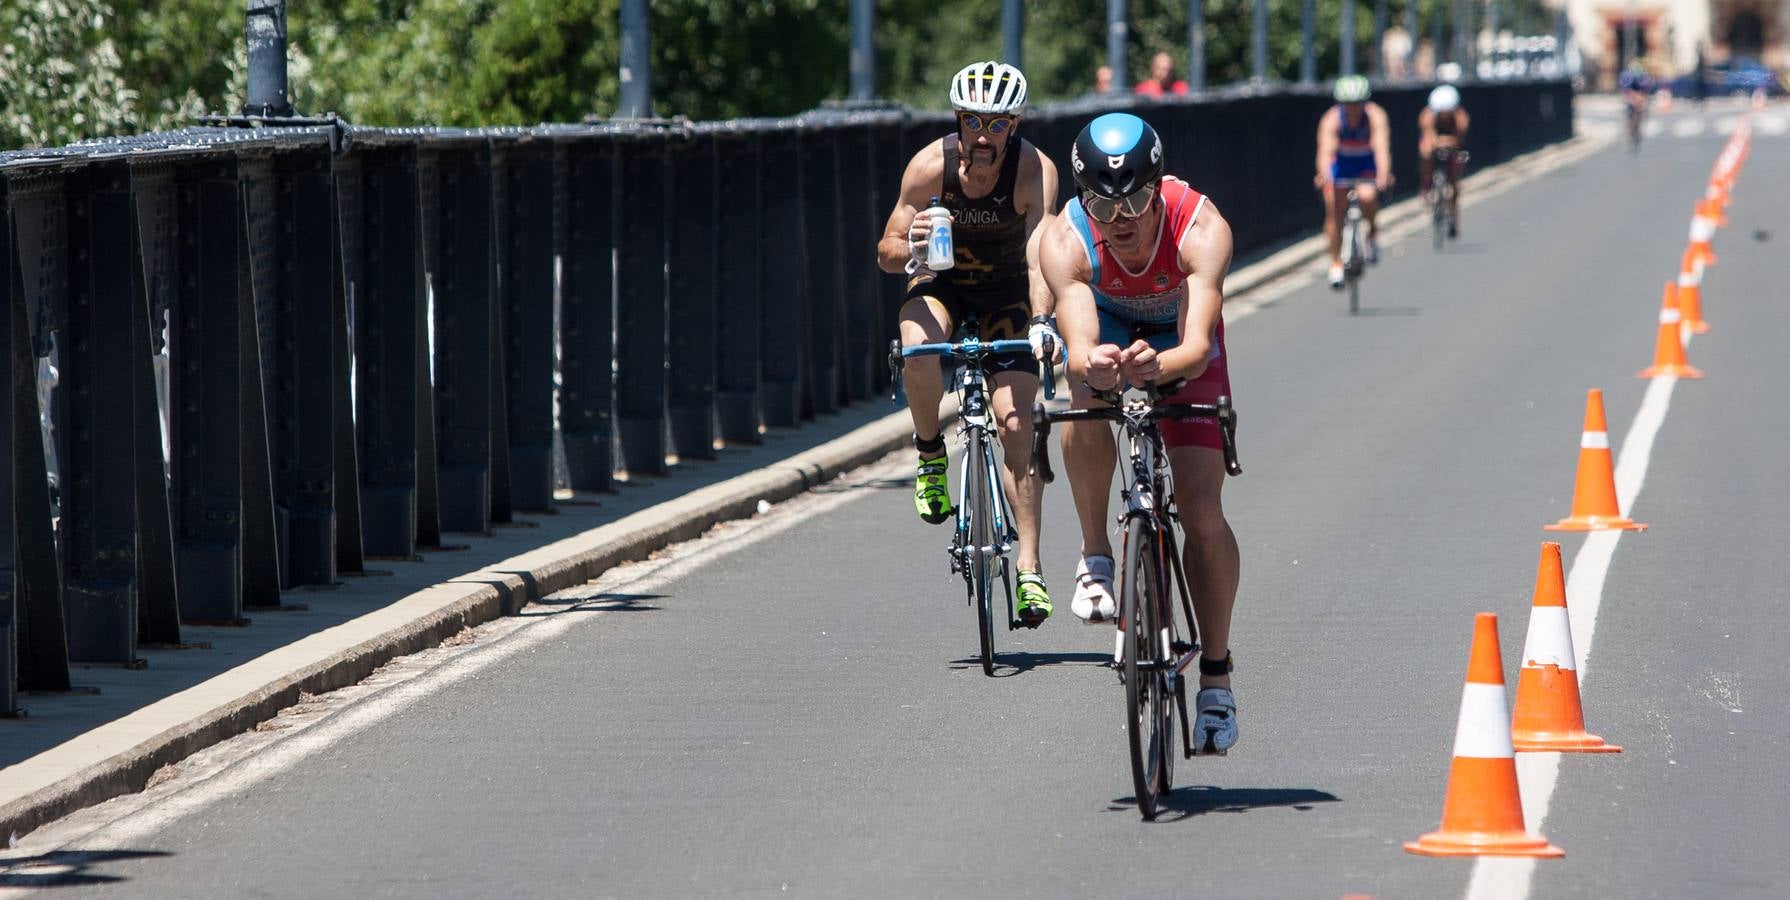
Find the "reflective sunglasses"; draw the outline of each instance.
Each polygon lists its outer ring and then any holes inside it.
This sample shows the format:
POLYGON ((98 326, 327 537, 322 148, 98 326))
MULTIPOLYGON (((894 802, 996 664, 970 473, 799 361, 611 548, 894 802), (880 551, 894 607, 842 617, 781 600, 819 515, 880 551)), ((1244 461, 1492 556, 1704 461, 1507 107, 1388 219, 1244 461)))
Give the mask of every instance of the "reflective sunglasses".
POLYGON ((985 127, 989 134, 998 136, 1005 133, 1014 123, 1015 117, 1009 115, 991 116, 985 118, 981 115, 969 113, 960 113, 959 120, 964 129, 972 133, 982 131, 985 127))
POLYGON ((1096 221, 1109 224, 1121 217, 1134 220, 1147 212, 1156 194, 1156 187, 1153 183, 1125 197, 1116 199, 1104 198, 1083 190, 1081 197, 1085 211, 1096 221))

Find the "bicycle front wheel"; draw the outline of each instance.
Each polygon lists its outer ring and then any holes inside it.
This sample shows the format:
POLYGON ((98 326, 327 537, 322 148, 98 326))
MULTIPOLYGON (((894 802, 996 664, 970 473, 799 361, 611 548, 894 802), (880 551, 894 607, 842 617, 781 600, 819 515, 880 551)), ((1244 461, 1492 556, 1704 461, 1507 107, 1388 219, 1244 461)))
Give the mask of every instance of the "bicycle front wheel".
POLYGON ((971 601, 978 618, 980 658, 985 675, 992 677, 994 668, 993 635, 993 581, 994 567, 1004 561, 996 558, 994 551, 996 537, 993 522, 994 501, 992 491, 999 489, 999 482, 990 483, 988 460, 989 449, 986 435, 980 429, 971 429, 966 456, 965 502, 969 504, 968 563, 970 570, 971 601))
POLYGON ((1134 518, 1127 522, 1121 590, 1120 624, 1124 629, 1124 670, 1127 698, 1127 724, 1132 775, 1139 812, 1147 821, 1156 817, 1161 797, 1169 791, 1171 779, 1167 761, 1172 753, 1173 701, 1166 689, 1166 667, 1173 664, 1161 644, 1162 583, 1158 548, 1153 530, 1142 519, 1134 518))

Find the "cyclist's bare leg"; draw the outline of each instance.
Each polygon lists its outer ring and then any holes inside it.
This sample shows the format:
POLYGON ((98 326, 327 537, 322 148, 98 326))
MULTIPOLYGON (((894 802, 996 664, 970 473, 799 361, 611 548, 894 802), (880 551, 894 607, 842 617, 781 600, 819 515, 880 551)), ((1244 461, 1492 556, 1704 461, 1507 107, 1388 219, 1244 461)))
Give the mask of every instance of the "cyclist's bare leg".
MULTIPOLYGON (((1232 611, 1240 577, 1240 556, 1237 541, 1223 513, 1221 495, 1225 475, 1222 451, 1203 447, 1176 447, 1168 451, 1174 482, 1175 500, 1184 534, 1183 560, 1193 597, 1203 657, 1217 661, 1229 655, 1232 611)), ((1200 687, 1231 687, 1229 674, 1218 676, 1200 676, 1200 687)))
MULTIPOLYGON (((942 364, 939 357, 923 356, 904 360, 903 382, 915 434, 924 441, 940 435, 939 410, 944 389, 942 364)), ((899 327, 902 346, 948 341, 951 333, 951 320, 943 305, 934 298, 922 297, 908 300, 901 309, 899 327)))
MULTIPOLYGON (((1368 224, 1368 238, 1377 240, 1377 230, 1378 194, 1377 189, 1371 180, 1364 180, 1356 184, 1357 197, 1362 210, 1363 217, 1368 224)), ((1346 195, 1343 202, 1346 210, 1346 195)))
POLYGON ((1033 435, 1032 410, 1039 382, 1035 374, 1028 372, 998 372, 993 375, 992 409, 998 423, 1003 451, 1003 484, 1012 503, 1018 540, 1016 567, 1018 571, 1041 571, 1039 555, 1039 525, 1043 488, 1042 478, 1028 475, 1033 435))
POLYGON ((1327 240, 1332 265, 1341 265, 1341 227, 1346 215, 1347 205, 1347 188, 1333 184, 1326 190, 1324 232, 1327 240))
MULTIPOLYGON (((1108 506, 1117 459, 1117 451, 1113 425, 1102 421, 1062 423, 1062 452, 1081 529, 1082 556, 1097 555, 1113 556, 1108 533, 1108 506)), ((1104 407, 1110 405, 1094 398, 1085 384, 1071 384, 1073 408, 1082 409, 1104 407)))
POLYGON ((1430 185, 1434 167, 1433 147, 1431 141, 1420 138, 1419 147, 1420 171, 1419 182, 1420 190, 1427 194, 1430 190, 1430 185))

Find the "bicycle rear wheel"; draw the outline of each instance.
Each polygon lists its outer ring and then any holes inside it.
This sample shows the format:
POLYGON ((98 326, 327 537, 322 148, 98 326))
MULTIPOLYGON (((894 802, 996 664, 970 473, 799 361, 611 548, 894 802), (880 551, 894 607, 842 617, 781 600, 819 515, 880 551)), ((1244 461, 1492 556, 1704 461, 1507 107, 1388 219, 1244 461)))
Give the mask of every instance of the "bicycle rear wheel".
POLYGON ((992 582, 995 566, 1005 561, 994 558, 992 547, 996 539, 993 523, 993 498, 991 491, 999 486, 989 484, 987 458, 988 448, 986 435, 979 429, 971 428, 969 437, 965 466, 966 478, 964 499, 969 505, 969 542, 967 563, 970 567, 971 604, 976 611, 978 622, 980 658, 985 675, 992 676, 994 667, 992 582))
POLYGON ((1364 267, 1359 232, 1359 220, 1351 220, 1345 224, 1343 255, 1344 272, 1349 300, 1349 311, 1352 316, 1358 312, 1358 284, 1364 267))
POLYGON ((1163 667, 1172 663, 1164 658, 1161 637, 1162 583, 1154 532, 1143 520, 1134 518, 1127 523, 1121 590, 1121 624, 1126 628, 1124 670, 1127 698, 1127 724, 1132 774, 1139 812, 1147 821, 1156 817, 1160 798, 1168 792, 1172 776, 1169 762, 1173 749, 1173 698, 1168 695, 1163 667))
MULTIPOLYGON (((1449 214, 1449 199, 1447 195, 1448 184, 1447 177, 1438 173, 1432 180, 1430 195, 1432 204, 1432 233, 1433 249, 1440 251, 1445 243, 1446 224, 1449 214)), ((1434 164, 1440 167, 1449 163, 1439 160, 1434 164)))

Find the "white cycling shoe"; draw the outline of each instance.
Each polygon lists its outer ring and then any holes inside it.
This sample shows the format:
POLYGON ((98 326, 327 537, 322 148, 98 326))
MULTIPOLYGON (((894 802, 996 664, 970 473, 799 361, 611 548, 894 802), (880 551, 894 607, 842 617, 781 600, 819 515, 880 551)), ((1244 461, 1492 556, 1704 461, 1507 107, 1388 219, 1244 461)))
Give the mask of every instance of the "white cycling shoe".
POLYGON ((1200 690, 1196 698, 1197 716, 1193 729, 1196 755, 1225 755, 1238 739, 1239 735, 1236 717, 1236 702, 1231 691, 1225 688, 1214 687, 1200 690))
POLYGON ((1344 270, 1343 266, 1339 263, 1334 263, 1330 265, 1327 274, 1327 281, 1330 287, 1335 290, 1340 290, 1345 283, 1344 270))
POLYGON ((1075 579, 1076 587, 1071 603, 1071 611, 1087 624, 1097 624, 1110 621, 1116 616, 1116 603, 1112 589, 1114 566, 1113 557, 1106 555, 1092 555, 1083 557, 1077 568, 1075 579))

